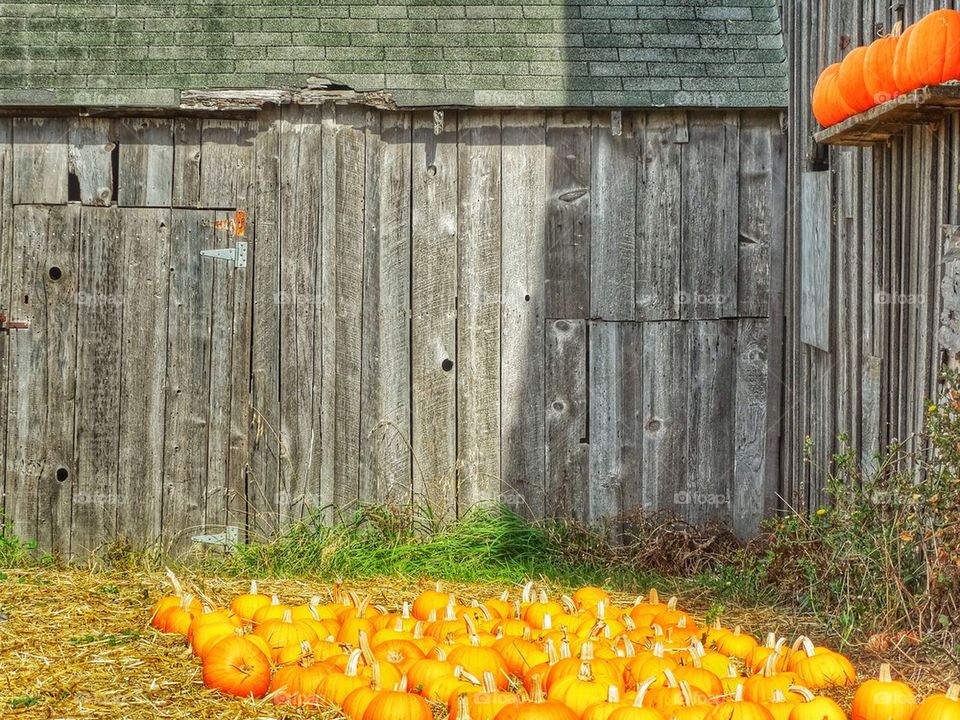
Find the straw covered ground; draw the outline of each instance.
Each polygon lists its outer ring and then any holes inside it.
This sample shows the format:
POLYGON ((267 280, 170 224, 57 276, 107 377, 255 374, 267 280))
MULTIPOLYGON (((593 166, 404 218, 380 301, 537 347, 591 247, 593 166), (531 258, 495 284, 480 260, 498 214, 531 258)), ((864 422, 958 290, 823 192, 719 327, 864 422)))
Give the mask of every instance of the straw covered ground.
MULTIPOLYGON (((296 711, 272 705, 269 701, 252 702, 229 699, 203 688, 199 664, 179 637, 159 634, 148 626, 150 605, 169 589, 162 573, 110 571, 94 572, 77 569, 8 570, 0 575, 0 717, 49 718, 171 718, 176 720, 319 717, 329 720, 339 717, 336 712, 296 711)), ((958 669, 947 657, 917 657, 917 649, 891 647, 881 656, 848 648, 861 675, 875 673, 881 659, 888 661, 922 694, 942 690, 946 681, 958 678, 958 669)), ((802 632, 816 639, 822 634, 811 620, 773 610, 728 610, 723 615, 725 624, 739 623, 757 634, 773 631, 793 637, 802 632)), ((373 602, 392 609, 427 586, 427 582, 379 581, 344 584, 345 588, 371 594, 373 602)), ((262 580, 261 591, 278 594, 285 601, 304 602, 314 595, 328 596, 329 585, 305 580, 262 580)), ((247 581, 195 576, 181 579, 218 603, 246 590, 247 581)), ((448 589, 464 599, 483 598, 501 592, 506 586, 444 583, 448 589)), ((701 614, 710 600, 705 597, 686 597, 680 604, 701 614)), ((617 603, 632 603, 633 596, 616 594, 617 603)), ((437 707, 437 717, 445 717, 445 710, 437 707)))

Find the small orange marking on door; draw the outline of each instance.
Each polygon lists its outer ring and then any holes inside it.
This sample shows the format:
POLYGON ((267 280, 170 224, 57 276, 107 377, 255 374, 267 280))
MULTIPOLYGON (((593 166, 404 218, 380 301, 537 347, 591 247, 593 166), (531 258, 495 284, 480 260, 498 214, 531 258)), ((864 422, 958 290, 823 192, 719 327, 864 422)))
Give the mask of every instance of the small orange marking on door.
POLYGON ((215 221, 214 226, 217 229, 229 229, 235 236, 240 237, 245 236, 245 226, 246 216, 245 212, 241 210, 236 212, 233 218, 215 221))

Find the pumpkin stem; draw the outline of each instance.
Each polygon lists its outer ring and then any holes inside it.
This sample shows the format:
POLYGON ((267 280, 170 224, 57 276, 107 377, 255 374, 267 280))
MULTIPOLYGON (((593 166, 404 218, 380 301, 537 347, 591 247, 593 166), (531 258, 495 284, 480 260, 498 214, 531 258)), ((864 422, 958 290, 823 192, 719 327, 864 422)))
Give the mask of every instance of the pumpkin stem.
POLYGON ((548 613, 543 616, 543 625, 542 629, 545 631, 553 630, 553 622, 551 614, 548 613))
POLYGON ((358 674, 359 664, 362 654, 362 650, 358 648, 351 651, 343 674, 355 678, 358 674))
POLYGON ((543 691, 541 674, 537 673, 531 677, 531 686, 529 694, 532 702, 539 704, 545 702, 545 696, 543 691))
POLYGON ((786 702, 787 698, 783 692, 780 688, 775 688, 771 694, 771 703, 782 703, 786 702))
POLYGON ((667 606, 667 611, 675 611, 677 607, 678 599, 676 596, 672 596, 668 601, 667 606))
POLYGON ((792 651, 796 652, 801 648, 805 640, 808 639, 803 635, 799 635, 791 646, 792 651))
POLYGON ((174 590, 174 594, 181 596, 183 593, 183 588, 179 580, 170 568, 166 568, 166 575, 170 583, 174 590))
POLYGON ((552 638, 545 641, 545 650, 548 660, 547 659, 548 666, 552 666, 559 662, 560 658, 558 654, 552 638))
POLYGON ((660 642, 656 642, 653 647, 651 651, 652 655, 658 658, 664 658, 664 645, 660 642))
POLYGON ((679 684, 681 695, 683 699, 684 707, 693 707, 693 698, 690 686, 686 681, 681 681, 679 684))
POLYGON ((591 661, 595 659, 594 652, 594 647, 592 641, 586 640, 581 646, 579 658, 583 661, 591 661))
POLYGON ((744 684, 738 684, 734 695, 733 702, 743 702, 744 696, 744 684))
POLYGON ((664 668, 662 673, 666 679, 666 686, 672 688, 677 688, 678 684, 676 678, 673 673, 669 668, 664 668))
POLYGON ((649 688, 657 679, 656 676, 648 678, 637 688, 637 695, 633 704, 634 707, 642 707, 644 698, 649 688))
POLYGON ((575 603, 571 597, 565 594, 561 596, 561 602, 564 606, 566 610, 569 614, 573 615, 577 614, 577 607, 575 603))
POLYGON ((636 624, 632 618, 629 614, 623 614, 621 617, 623 623, 627 630, 632 630, 636 629, 636 624))
POLYGON ((481 678, 483 691, 487 693, 494 693, 497 689, 495 675, 490 671, 484 671, 481 678))
POLYGON ((636 653, 635 648, 632 642, 628 636, 624 634, 625 635, 621 635, 623 647, 623 656, 629 658, 634 657, 636 653))
POLYGON ((364 662, 368 665, 373 665, 375 661, 375 657, 369 642, 367 634, 364 630, 360 630, 358 634, 358 644, 363 656, 364 662))
POLYGON ((381 667, 379 662, 375 660, 371 664, 371 679, 370 688, 375 691, 379 691, 382 690, 382 682, 381 667))
POLYGON ((776 667, 779 659, 779 654, 773 651, 767 658, 764 664, 762 675, 766 678, 771 678, 777 676, 777 671, 776 667))
POLYGON ((803 637, 802 647, 805 654, 809 657, 813 657, 815 654, 815 647, 812 641, 808 637, 803 637))
POLYGON ((570 648, 569 640, 564 636, 561 641, 559 653, 559 657, 562 659, 566 659, 572 657, 571 646, 570 648))
POLYGON ((526 603, 530 602, 531 594, 534 584, 532 580, 527 582, 524 586, 522 590, 521 597, 522 602, 526 603))
POLYGON ((607 703, 614 704, 619 703, 620 701, 619 689, 615 685, 611 685, 608 689, 607 698, 607 703))
POLYGON ((592 671, 591 663, 589 660, 585 660, 581 663, 578 675, 578 680, 585 682, 592 682, 594 678, 592 671))
POLYGON ((882 663, 879 668, 878 679, 882 682, 887 683, 892 682, 892 669, 890 664, 886 663, 882 663))
POLYGON ((507 602, 509 599, 509 592, 508 590, 504 590, 499 599, 504 602, 507 602))
POLYGON ((951 684, 945 694, 947 698, 955 702, 960 701, 960 684, 951 684))
POLYGON ((658 592, 655 588, 651 588, 648 594, 648 604, 654 605, 655 604, 659 604, 660 600, 658 592))
POLYGON ((731 662, 732 663, 728 663, 727 670, 728 674, 727 679, 740 677, 739 676, 735 665, 731 662))
POLYGON ((468 693, 462 693, 457 698, 457 716, 458 720, 472 720, 469 709, 468 698, 468 693))
POLYGON ((281 620, 284 623, 292 623, 293 621, 292 616, 292 612, 289 608, 283 612, 281 620))
POLYGON ((271 596, 271 605, 277 606, 276 605, 281 605, 279 597, 275 594, 271 596))
POLYGON ((898 20, 894 25, 891 31, 891 37, 900 37, 902 33, 903 29, 903 20, 898 20))
POLYGON ((701 655, 696 646, 690 648, 689 653, 690 657, 692 666, 697 669, 702 669, 702 664, 701 655))
POLYGON ((805 687, 801 686, 791 685, 789 687, 789 691, 800 695, 803 697, 805 702, 810 702, 815 699, 815 695, 812 691, 805 687))

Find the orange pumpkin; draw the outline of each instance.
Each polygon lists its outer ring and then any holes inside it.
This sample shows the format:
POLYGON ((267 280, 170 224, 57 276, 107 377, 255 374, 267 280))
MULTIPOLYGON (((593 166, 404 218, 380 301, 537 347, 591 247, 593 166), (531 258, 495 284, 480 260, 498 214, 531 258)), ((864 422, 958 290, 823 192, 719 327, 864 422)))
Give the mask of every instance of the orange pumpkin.
POLYGON ((303 641, 300 646, 301 656, 297 662, 279 668, 270 684, 270 691, 274 694, 272 700, 274 704, 289 704, 294 706, 315 705, 320 704, 319 688, 322 681, 332 670, 329 666, 316 661, 309 643, 303 641))
POLYGON ((396 691, 385 691, 377 694, 368 705, 363 716, 363 720, 432 720, 433 714, 427 702, 421 697, 412 693, 396 691))
POLYGON ((824 696, 816 696, 809 690, 803 687, 793 686, 789 690, 802 698, 802 702, 795 704, 789 716, 789 720, 847 720, 846 715, 840 706, 831 698, 824 696))
POLYGON ((857 690, 852 701, 851 712, 852 720, 910 720, 915 710, 916 700, 913 690, 905 683, 893 680, 891 674, 891 666, 885 663, 880 666, 878 678, 865 681, 857 690))
POLYGON ((204 684, 223 693, 240 697, 262 697, 268 690, 270 683, 270 662, 264 653, 254 644, 243 637, 235 636, 220 640, 206 655, 203 662, 202 676, 204 684))
POLYGON ((876 104, 881 104, 898 96, 901 92, 894 76, 894 60, 901 33, 902 25, 898 21, 890 35, 880 37, 872 42, 867 48, 864 60, 863 81, 866 91, 876 104))
POLYGON ((932 12, 910 27, 900 40, 894 59, 894 73, 900 90, 904 92, 919 87, 938 84, 960 78, 960 12, 946 9, 932 12))
POLYGON ((839 63, 835 63, 824 69, 818 79, 813 92, 812 103, 813 114, 819 123, 825 128, 836 124, 855 114, 854 109, 849 106, 840 95, 838 85, 839 63))
POLYGON ((837 77, 837 88, 843 101, 858 113, 869 109, 876 105, 876 101, 866 88, 864 78, 867 47, 856 47, 841 62, 837 77))
POLYGON ((919 705, 912 720, 960 720, 960 684, 951 684, 945 694, 938 694, 930 696, 919 705))
POLYGON ((271 604, 271 597, 258 593, 257 580, 251 581, 249 592, 236 596, 231 603, 231 610, 245 622, 251 622, 257 610, 263 607, 271 604))

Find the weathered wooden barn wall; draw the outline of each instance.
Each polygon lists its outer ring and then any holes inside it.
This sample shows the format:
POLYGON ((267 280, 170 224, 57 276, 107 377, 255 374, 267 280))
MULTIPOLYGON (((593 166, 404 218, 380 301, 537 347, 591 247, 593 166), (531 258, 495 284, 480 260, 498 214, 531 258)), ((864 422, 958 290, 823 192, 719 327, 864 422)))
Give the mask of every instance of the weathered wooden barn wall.
POLYGON ((902 135, 871 148, 815 147, 811 133, 819 128, 810 111, 810 93, 821 69, 889 29, 902 15, 907 24, 945 5, 941 2, 812 2, 790 0, 784 3, 784 27, 788 39, 791 73, 788 185, 791 189, 788 207, 785 299, 786 317, 783 440, 783 497, 797 509, 817 508, 826 500, 823 490, 832 455, 839 447, 838 436, 845 435, 868 467, 877 451, 895 439, 906 439, 922 428, 925 400, 937 396, 936 378, 942 362, 959 352, 956 269, 943 247, 956 247, 948 227, 958 223, 960 126, 956 116, 907 129, 902 135), (810 463, 804 460, 806 438, 813 442, 810 463), (947 354, 938 337, 949 340, 947 354))
POLYGON ((562 515, 596 521, 638 508, 676 508, 694 522, 723 518, 747 535, 777 502, 785 140, 777 113, 758 111, 449 111, 402 113, 334 105, 265 112, 242 118, 0 118, 0 309, 34 326, 0 337, 4 513, 14 532, 60 554, 78 554, 118 537, 180 550, 194 534, 235 525, 261 537, 317 508, 346 511, 360 502, 424 503, 447 517, 481 501, 501 500, 533 516, 562 515), (198 255, 204 249, 233 247, 240 239, 251 243, 247 268, 198 255), (247 213, 243 238, 234 223, 237 210, 247 213))

